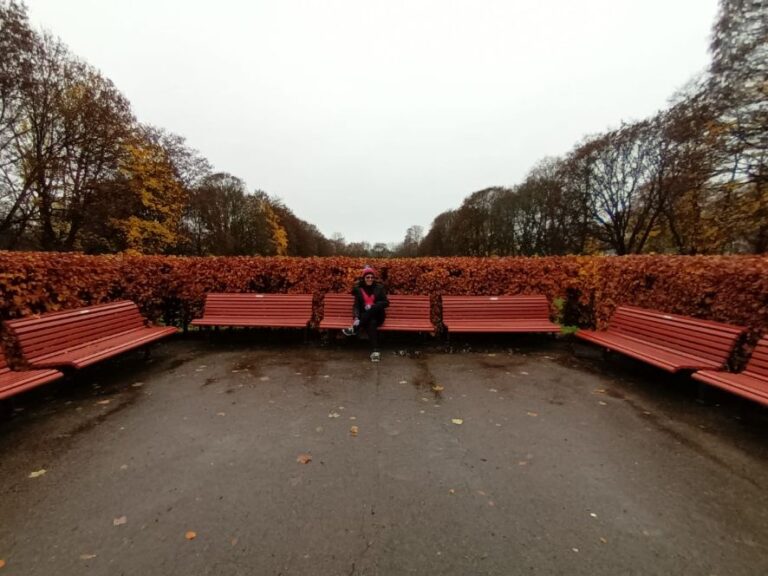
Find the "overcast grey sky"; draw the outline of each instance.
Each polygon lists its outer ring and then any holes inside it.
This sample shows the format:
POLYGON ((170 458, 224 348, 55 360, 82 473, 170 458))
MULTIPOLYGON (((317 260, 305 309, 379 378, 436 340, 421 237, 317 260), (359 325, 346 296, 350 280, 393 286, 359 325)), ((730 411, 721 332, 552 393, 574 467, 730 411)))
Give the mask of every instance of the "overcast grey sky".
POLYGON ((401 242, 409 225, 422 225, 426 232, 433 218, 446 209, 457 207, 468 194, 489 186, 518 184, 540 158, 564 154, 584 136, 651 115, 708 62, 707 46, 718 0, 386 0, 216 0, 26 0, 32 25, 50 30, 65 41, 73 52, 102 71, 130 100, 138 119, 182 135, 216 168, 244 179, 250 191, 257 188, 283 200, 299 217, 314 224, 328 237, 339 231, 347 241, 401 242))

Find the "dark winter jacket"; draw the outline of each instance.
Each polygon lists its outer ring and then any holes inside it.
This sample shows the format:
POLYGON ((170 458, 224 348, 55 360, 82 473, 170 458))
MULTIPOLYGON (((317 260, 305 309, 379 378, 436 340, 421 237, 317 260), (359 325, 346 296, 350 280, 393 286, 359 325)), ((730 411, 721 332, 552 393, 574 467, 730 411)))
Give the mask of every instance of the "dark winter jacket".
POLYGON ((354 297, 353 310, 354 318, 360 318, 365 310, 365 302, 362 295, 362 291, 365 291, 367 295, 374 294, 373 312, 383 311, 389 304, 384 286, 375 280, 371 287, 366 286, 364 281, 360 281, 355 286, 352 291, 354 297))

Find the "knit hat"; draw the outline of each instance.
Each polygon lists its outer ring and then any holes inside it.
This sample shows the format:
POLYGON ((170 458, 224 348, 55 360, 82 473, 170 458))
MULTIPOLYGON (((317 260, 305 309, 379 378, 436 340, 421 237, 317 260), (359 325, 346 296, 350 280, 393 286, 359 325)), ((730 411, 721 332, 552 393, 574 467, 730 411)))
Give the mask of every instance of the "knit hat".
POLYGON ((365 277, 368 274, 372 274, 375 278, 376 276, 376 270, 372 267, 371 266, 366 264, 361 274, 361 277, 365 277))

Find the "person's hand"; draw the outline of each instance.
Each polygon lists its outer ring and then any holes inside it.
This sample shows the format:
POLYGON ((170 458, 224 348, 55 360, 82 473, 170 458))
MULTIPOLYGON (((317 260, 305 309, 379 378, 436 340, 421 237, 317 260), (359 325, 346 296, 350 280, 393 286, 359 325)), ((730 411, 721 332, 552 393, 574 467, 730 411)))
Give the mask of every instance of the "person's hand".
POLYGON ((353 326, 356 327, 359 325, 360 321, 360 320, 356 318, 353 323, 353 326))
POLYGON ((364 308, 366 309, 364 310, 369 310, 371 309, 371 305, 367 304, 366 304, 364 308))

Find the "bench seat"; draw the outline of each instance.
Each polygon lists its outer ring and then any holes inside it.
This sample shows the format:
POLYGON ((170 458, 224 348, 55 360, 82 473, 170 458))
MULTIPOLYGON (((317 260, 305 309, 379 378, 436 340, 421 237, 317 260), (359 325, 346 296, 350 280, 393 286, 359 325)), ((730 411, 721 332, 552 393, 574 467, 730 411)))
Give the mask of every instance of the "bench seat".
POLYGON ((553 333, 560 332, 560 326, 550 321, 549 303, 544 295, 528 295, 526 296, 442 296, 442 321, 449 333, 492 333, 533 332, 553 333))
POLYGON ((195 326, 252 327, 297 328, 307 328, 312 316, 312 294, 266 294, 244 293, 208 293, 205 298, 204 309, 202 318, 195 319, 190 323, 195 326))
POLYGON ((577 337, 646 362, 670 372, 686 370, 719 369, 725 366, 737 342, 746 330, 742 327, 630 306, 619 306, 611 318, 606 331, 578 330, 577 337))
POLYGON ((60 378, 64 375, 59 371, 50 369, 14 371, 8 366, 7 359, 1 348, 0 351, 0 400, 4 399, 27 390, 50 382, 60 378))
POLYGON ((146 327, 132 330, 116 335, 98 339, 79 346, 62 349, 52 353, 36 357, 33 365, 39 367, 57 367, 66 366, 78 369, 88 366, 100 361, 155 341, 159 339, 173 334, 177 332, 176 328, 170 327, 146 327))
POLYGON ((102 360, 145 345, 176 333, 177 329, 173 327, 147 327, 135 303, 126 300, 112 303, 40 315, 5 322, 9 332, 18 342, 23 358, 31 367, 38 368, 66 367, 79 369, 102 360))
POLYGON ((768 407, 768 338, 763 337, 757 344, 744 371, 738 373, 710 370, 701 370, 694 373, 692 378, 705 383, 717 387, 759 403, 768 407))
MULTIPOLYGON (((417 295, 388 295, 389 305, 386 309, 386 316, 384 324, 379 327, 379 331, 401 331, 434 332, 435 328, 430 319, 430 303, 429 296, 417 295)), ((353 320, 353 307, 354 297, 350 294, 329 293, 324 296, 323 303, 323 318, 318 326, 322 330, 342 329, 349 327, 353 320)))

